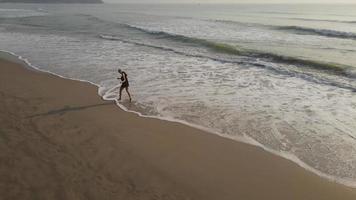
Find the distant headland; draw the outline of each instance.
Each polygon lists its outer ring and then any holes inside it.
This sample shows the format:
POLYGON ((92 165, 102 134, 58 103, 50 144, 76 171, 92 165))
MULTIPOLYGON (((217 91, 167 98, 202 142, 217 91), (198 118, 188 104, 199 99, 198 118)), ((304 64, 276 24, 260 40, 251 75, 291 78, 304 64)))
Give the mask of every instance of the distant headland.
POLYGON ((0 3, 94 3, 103 3, 103 1, 101 0, 0 0, 0 3))

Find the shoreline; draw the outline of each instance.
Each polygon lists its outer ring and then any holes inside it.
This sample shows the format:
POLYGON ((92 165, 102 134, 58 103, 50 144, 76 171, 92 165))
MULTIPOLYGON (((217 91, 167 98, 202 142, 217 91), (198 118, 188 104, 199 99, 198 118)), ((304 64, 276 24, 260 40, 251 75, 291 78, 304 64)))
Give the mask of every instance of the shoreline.
MULTIPOLYGON (((343 179, 326 174, 310 166, 302 161, 294 155, 289 153, 276 151, 271 149, 267 148, 252 138, 247 136, 231 137, 225 134, 220 133, 209 128, 198 125, 193 124, 185 121, 167 117, 163 117, 148 115, 135 111, 129 109, 118 101, 114 100, 117 106, 122 110, 126 112, 131 113, 143 118, 155 119, 164 121, 169 122, 177 123, 212 134, 216 135, 223 138, 228 139, 257 147, 264 151, 287 160, 291 161, 296 164, 300 167, 319 176, 320 177, 328 180, 328 181, 337 183, 352 188, 356 189, 356 181, 351 180, 343 179)), ((33 65, 29 60, 15 53, 3 50, 0 50, 0 60, 2 59, 17 63, 21 65, 27 69, 36 71, 55 76, 64 79, 75 81, 83 82, 91 85, 97 87, 97 95, 102 99, 106 101, 113 101, 106 98, 100 94, 100 85, 86 80, 71 78, 66 77, 52 72, 47 70, 43 70, 38 67, 33 65)))
MULTIPOLYGON (((238 198, 253 199, 350 199, 356 199, 356 190, 324 179, 300 167, 296 163, 265 151, 258 147, 211 134, 178 123, 149 118, 143 118, 131 113, 125 112, 119 109, 111 102, 101 100, 97 94, 97 89, 87 83, 64 79, 38 71, 31 71, 11 62, 1 60, 1 79, 2 104, 1 111, 10 116, 20 116, 19 122, 9 119, 2 116, 1 120, 6 122, 0 130, 3 134, 10 130, 17 134, 20 139, 22 131, 36 127, 37 131, 47 134, 35 141, 39 145, 30 147, 40 154, 46 154, 46 145, 58 144, 73 155, 82 152, 72 161, 58 162, 57 157, 60 152, 52 152, 55 156, 38 156, 35 160, 40 162, 43 157, 47 158, 47 163, 53 163, 59 174, 59 179, 71 179, 73 173, 80 180, 84 180, 88 173, 92 173, 91 168, 96 169, 94 175, 99 174, 101 178, 93 177, 95 181, 104 182, 104 188, 111 187, 115 188, 116 184, 129 188, 125 193, 132 198, 142 191, 142 198, 156 193, 168 195, 174 194, 171 199, 226 199, 234 199, 238 198), (87 132, 91 137, 90 141, 95 144, 90 146, 94 151, 78 144, 87 140, 87 132), (113 175, 108 178, 103 175, 108 174, 120 174, 116 182, 111 181, 113 175), (79 163, 85 163, 89 165, 79 165, 85 169, 78 171, 74 166, 79 163), (11 79, 10 75, 18 75, 12 86, 8 83, 11 79), (33 115, 35 119, 26 119, 22 112, 33 115), (9 123, 17 127, 13 129, 7 127, 9 123), (148 193, 142 190, 136 188, 146 188, 148 193), (110 145, 110 151, 104 152, 110 145), (133 184, 135 189, 131 194, 133 184)), ((61 190, 66 191, 67 197, 84 192, 81 188, 73 189, 79 187, 75 181, 62 180, 63 184, 61 190), (71 188, 76 192, 67 191, 71 188)), ((0 167, 0 173, 7 177, 13 174, 17 174, 28 173, 19 171, 16 161, 7 162, 13 168, 0 167)), ((11 155, 23 154, 18 149, 7 148, 0 159, 11 160, 11 155), (5 154, 14 150, 16 154, 5 154)), ((92 196, 104 197, 108 193, 103 192, 101 196, 93 191, 92 196)), ((30 168, 32 173, 38 173, 38 169, 30 168)), ((36 188, 33 184, 30 180, 27 184, 36 188)), ((25 140, 23 144, 29 145, 30 141, 25 140)), ((43 179, 44 183, 53 176, 43 179)), ((8 194, 4 190, 0 189, 1 193, 8 194)), ((54 191, 47 189, 48 194, 54 191)), ((43 191, 39 191, 38 195, 42 195, 43 191)))

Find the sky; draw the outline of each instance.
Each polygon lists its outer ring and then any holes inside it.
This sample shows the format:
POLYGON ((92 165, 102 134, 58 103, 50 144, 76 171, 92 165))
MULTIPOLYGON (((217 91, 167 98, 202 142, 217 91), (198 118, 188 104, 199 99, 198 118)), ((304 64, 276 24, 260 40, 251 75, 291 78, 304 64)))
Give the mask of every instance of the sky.
POLYGON ((104 0, 105 2, 112 3, 349 3, 356 4, 356 0, 104 0))

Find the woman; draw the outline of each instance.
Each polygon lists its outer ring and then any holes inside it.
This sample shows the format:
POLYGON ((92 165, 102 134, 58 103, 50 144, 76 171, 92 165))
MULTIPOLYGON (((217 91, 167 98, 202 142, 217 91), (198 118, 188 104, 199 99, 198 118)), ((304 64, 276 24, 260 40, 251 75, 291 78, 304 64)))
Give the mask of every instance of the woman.
POLYGON ((129 85, 129 81, 128 81, 126 72, 125 72, 120 69, 118 69, 118 73, 122 74, 121 75, 121 77, 116 79, 120 79, 121 81, 121 85, 119 93, 119 99, 117 100, 121 100, 122 90, 125 89, 129 97, 130 103, 131 101, 131 96, 128 90, 129 85))

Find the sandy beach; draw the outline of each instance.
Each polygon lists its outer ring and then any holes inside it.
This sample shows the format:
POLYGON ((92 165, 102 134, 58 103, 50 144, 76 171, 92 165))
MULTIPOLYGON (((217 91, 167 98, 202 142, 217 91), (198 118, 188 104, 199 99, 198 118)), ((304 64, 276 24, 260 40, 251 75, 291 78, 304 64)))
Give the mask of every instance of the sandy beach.
POLYGON ((243 200, 356 200, 356 190, 342 185, 331 182, 303 169, 293 162, 271 154, 257 147, 227 139, 177 123, 145 118, 121 110, 112 102, 104 101, 99 97, 95 86, 82 82, 68 80, 44 73, 26 69, 21 65, 1 60, 0 67, 0 200, 27 199, 120 199, 124 200, 137 199, 150 199, 243 200))

